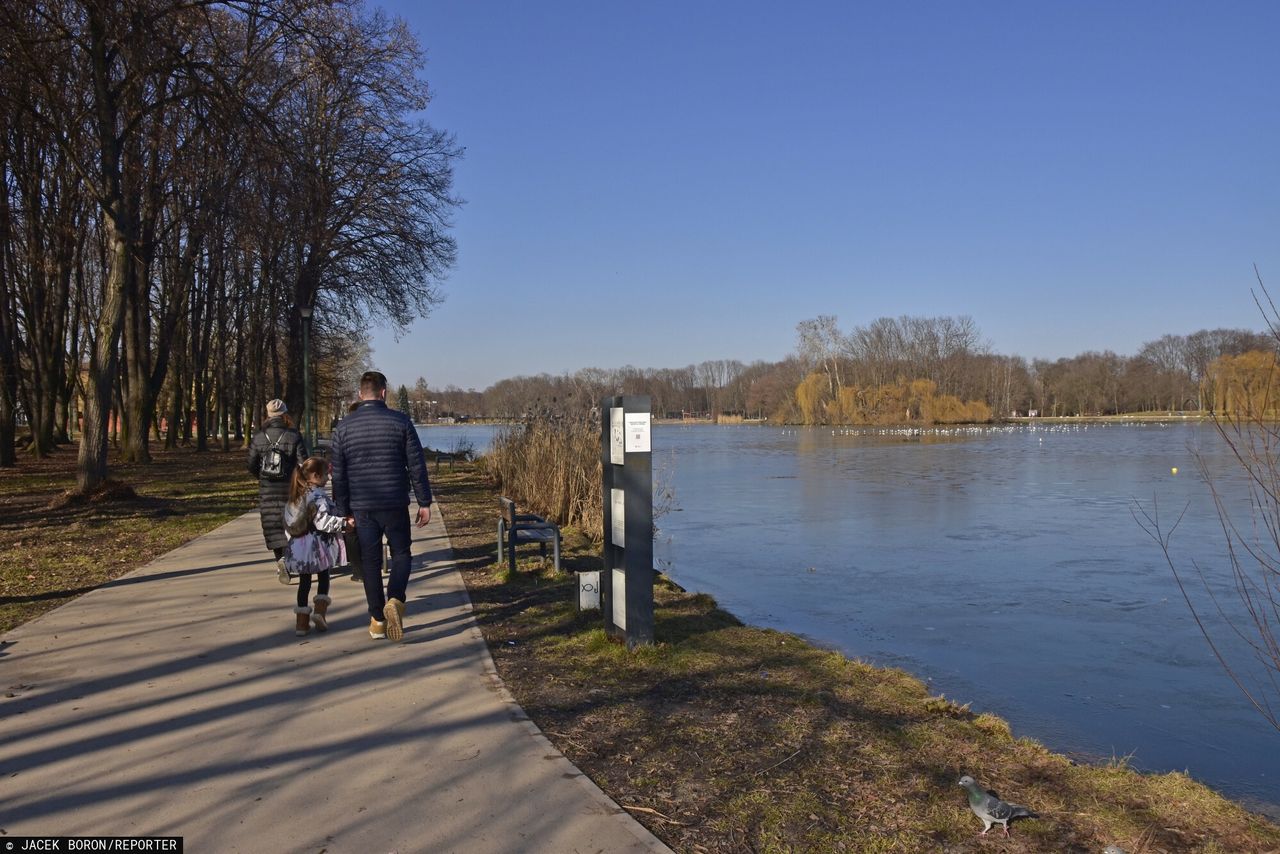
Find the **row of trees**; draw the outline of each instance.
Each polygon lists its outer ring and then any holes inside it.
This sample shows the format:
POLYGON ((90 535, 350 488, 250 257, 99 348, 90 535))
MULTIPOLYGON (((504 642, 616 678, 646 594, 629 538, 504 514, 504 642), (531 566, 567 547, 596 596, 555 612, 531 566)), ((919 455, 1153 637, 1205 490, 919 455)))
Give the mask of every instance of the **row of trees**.
POLYGON ((455 257, 449 225, 453 160, 461 153, 452 137, 413 117, 428 104, 420 47, 402 22, 343 0, 210 0, 178 4, 162 0, 39 0, 0 4, 0 465, 14 464, 15 425, 20 417, 30 422, 30 452, 39 457, 79 429, 79 488, 87 492, 106 478, 108 433, 118 435, 121 459, 146 462, 152 434, 206 448, 209 435, 241 437, 270 397, 283 397, 293 412, 301 412, 303 322, 312 322, 312 372, 323 403, 336 407, 368 360, 366 328, 373 319, 406 324, 438 301, 436 283, 455 257))
POLYGON ((1276 351, 1275 341, 1266 335, 1246 330, 1218 329, 1200 331, 1188 336, 1168 335, 1144 345, 1134 357, 1125 357, 1109 352, 1091 352, 1053 362, 1035 361, 1032 366, 1039 393, 1034 399, 1046 414, 1108 413, 1137 411, 1207 410, 1212 408, 1212 365, 1221 358, 1253 352, 1272 353, 1276 351))
POLYGON ((1275 340, 1263 333, 1232 329, 1203 330, 1190 335, 1168 335, 1143 345, 1135 356, 1090 352, 1054 361, 992 354, 972 317, 886 317, 842 333, 834 316, 824 316, 799 323, 796 353, 780 362, 710 361, 677 369, 586 369, 565 376, 521 376, 500 381, 482 391, 447 388, 431 390, 421 378, 411 397, 430 403, 412 411, 514 419, 551 410, 589 407, 606 394, 648 394, 655 412, 665 416, 748 417, 795 423, 869 423, 981 421, 1013 414, 1094 415, 1144 411, 1210 410, 1215 406, 1214 381, 1220 359, 1251 353, 1275 353, 1275 340))
POLYGON ((1256 351, 1275 352, 1275 341, 1264 333, 1232 329, 1203 330, 1187 336, 1167 335, 1143 345, 1135 356, 1126 357, 1110 352, 1087 352, 1067 359, 1033 361, 991 353, 971 317, 916 317, 882 318, 845 334, 840 332, 834 316, 824 316, 798 324, 798 352, 809 376, 819 374, 825 378, 829 402, 837 402, 846 383, 864 390, 890 389, 915 380, 931 381, 938 395, 985 404, 998 416, 1036 411, 1043 415, 1079 415, 1164 410, 1203 410, 1210 409, 1211 367, 1218 358, 1256 351))
POLYGON ((711 361, 683 368, 641 369, 629 366, 612 370, 586 368, 573 374, 521 376, 501 380, 483 391, 465 390, 453 386, 431 389, 421 377, 413 388, 407 388, 411 413, 430 411, 436 416, 464 416, 515 419, 567 410, 587 411, 604 396, 617 393, 650 395, 654 412, 666 418, 732 416, 769 417, 781 402, 793 395, 795 383, 804 375, 801 365, 794 358, 778 363, 757 362, 748 365, 735 360, 711 361))

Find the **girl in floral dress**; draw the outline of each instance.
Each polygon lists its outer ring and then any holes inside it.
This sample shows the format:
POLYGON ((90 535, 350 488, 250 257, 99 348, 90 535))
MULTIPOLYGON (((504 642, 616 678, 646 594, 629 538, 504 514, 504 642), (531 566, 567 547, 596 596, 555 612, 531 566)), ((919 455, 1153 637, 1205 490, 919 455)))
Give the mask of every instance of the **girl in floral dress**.
POLYGON ((309 634, 312 622, 317 632, 327 631, 327 611, 332 599, 329 595, 331 568, 347 563, 342 535, 346 519, 335 515, 332 500, 323 488, 329 476, 327 463, 319 457, 309 457, 294 469, 289 498, 283 514, 285 532, 289 540, 282 562, 287 572, 299 579, 295 612, 295 635, 300 637, 309 634), (318 577, 318 588, 313 608, 306 603, 311 589, 313 575, 318 577))

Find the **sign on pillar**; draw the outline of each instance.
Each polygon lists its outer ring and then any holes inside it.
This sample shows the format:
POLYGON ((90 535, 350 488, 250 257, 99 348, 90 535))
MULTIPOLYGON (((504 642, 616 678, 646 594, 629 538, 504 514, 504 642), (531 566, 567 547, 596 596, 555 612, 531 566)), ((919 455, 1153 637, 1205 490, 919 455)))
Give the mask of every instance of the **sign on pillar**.
POLYGON ((651 423, 650 400, 648 396, 613 396, 601 400, 604 533, 604 568, 600 582, 600 594, 606 629, 610 635, 624 640, 629 648, 654 643, 654 608, 653 601, 651 423))

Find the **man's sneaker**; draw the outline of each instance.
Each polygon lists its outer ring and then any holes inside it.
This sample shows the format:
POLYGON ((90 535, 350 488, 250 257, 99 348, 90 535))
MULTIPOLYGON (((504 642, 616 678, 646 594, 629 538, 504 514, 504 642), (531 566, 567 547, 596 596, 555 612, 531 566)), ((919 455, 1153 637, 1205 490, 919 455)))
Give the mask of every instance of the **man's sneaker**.
POLYGON ((402 601, 393 598, 388 600, 384 608, 384 613, 387 639, 398 643, 403 637, 403 617, 405 605, 402 601))
POLYGON ((369 634, 372 639, 386 639, 387 636, 385 623, 378 621, 374 618, 371 618, 369 629, 369 634))
POLYGON ((282 584, 286 585, 290 584, 290 577, 285 567, 283 558, 277 560, 277 580, 282 584))

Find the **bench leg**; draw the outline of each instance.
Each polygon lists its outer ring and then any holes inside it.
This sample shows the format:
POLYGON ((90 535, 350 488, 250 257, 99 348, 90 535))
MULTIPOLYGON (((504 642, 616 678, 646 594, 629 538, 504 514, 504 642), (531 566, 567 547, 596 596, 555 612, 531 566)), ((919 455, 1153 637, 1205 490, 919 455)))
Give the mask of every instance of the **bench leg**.
POLYGON ((557 528, 553 547, 554 549, 554 569, 557 576, 560 572, 560 534, 557 528))
POLYGON ((509 570, 513 575, 516 571, 516 539, 514 531, 509 534, 508 541, 509 570))
POLYGON ((496 562, 500 564, 503 558, 504 537, 505 527, 504 520, 500 518, 497 524, 497 553, 496 562))

